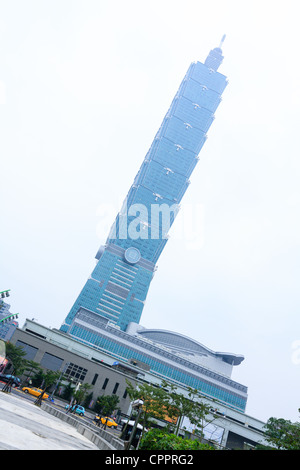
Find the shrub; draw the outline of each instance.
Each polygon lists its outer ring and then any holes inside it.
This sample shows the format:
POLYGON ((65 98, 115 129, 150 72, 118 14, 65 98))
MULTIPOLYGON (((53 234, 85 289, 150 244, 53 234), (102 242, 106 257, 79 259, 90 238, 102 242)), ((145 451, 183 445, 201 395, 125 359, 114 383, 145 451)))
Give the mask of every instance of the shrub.
POLYGON ((152 429, 145 433, 141 441, 139 448, 141 450, 214 450, 214 448, 208 444, 204 444, 197 440, 183 439, 173 434, 166 433, 167 431, 159 429, 152 429))

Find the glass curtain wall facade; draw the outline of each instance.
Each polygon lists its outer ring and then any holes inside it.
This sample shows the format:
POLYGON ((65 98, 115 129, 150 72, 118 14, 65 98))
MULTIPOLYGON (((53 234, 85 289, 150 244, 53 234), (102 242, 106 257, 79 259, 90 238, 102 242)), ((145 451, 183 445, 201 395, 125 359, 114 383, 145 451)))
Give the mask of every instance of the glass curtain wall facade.
MULTIPOLYGON (((193 354, 185 355, 179 354, 170 348, 156 342, 147 340, 139 335, 132 335, 119 329, 106 319, 85 309, 81 308, 72 322, 69 334, 81 342, 98 350, 105 352, 123 363, 134 360, 149 366, 149 370, 156 375, 169 381, 199 390, 202 395, 215 399, 237 410, 244 412, 246 407, 247 399, 247 387, 236 382, 226 375, 218 371, 219 367, 216 360, 214 369, 206 367, 196 360, 193 354)), ((221 361, 226 359, 226 354, 221 361)))
POLYGON ((221 100, 221 96, 227 84, 227 78, 217 71, 223 59, 221 48, 215 48, 210 53, 204 63, 196 62, 191 64, 181 84, 125 199, 123 206, 117 216, 104 246, 100 248, 96 256, 97 264, 66 318, 61 330, 67 332, 80 307, 86 308, 108 319, 124 331, 130 322, 139 323, 150 284, 156 269, 156 264, 168 240, 168 232, 174 221, 182 198, 189 185, 189 179, 199 159, 198 155, 206 139, 206 134, 214 119, 214 114, 221 100))

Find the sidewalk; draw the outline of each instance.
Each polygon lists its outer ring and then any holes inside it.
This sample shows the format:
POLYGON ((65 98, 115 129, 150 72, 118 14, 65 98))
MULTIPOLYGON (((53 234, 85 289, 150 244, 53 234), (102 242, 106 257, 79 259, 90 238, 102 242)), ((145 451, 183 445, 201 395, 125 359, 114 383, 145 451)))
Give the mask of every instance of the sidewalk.
POLYGON ((74 427, 51 415, 26 399, 20 398, 12 394, 5 393, 0 390, 0 450, 99 450, 96 445, 76 431, 74 427))

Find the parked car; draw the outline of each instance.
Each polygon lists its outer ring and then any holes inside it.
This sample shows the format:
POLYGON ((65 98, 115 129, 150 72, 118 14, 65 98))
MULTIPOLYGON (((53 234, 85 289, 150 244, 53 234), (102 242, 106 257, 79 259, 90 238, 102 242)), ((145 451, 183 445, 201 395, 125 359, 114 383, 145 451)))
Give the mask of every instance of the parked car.
POLYGON ((109 427, 113 428, 117 428, 118 425, 114 419, 110 417, 101 417, 100 419, 100 416, 96 415, 94 419, 94 421, 98 426, 100 420, 102 424, 106 424, 109 427))
MULTIPOLYGON (((73 405, 71 408, 70 412, 78 414, 79 416, 83 416, 85 413, 85 408, 83 406, 77 405, 73 405)), ((69 409, 69 405, 67 405, 66 404, 65 409, 69 409)))
POLYGON ((11 380, 12 380, 12 384, 11 382, 12 387, 19 387, 21 383, 20 379, 17 377, 7 374, 0 374, 0 381, 7 383, 11 380))
MULTIPOLYGON (((35 387, 23 387, 22 390, 24 393, 28 393, 37 397, 40 396, 43 390, 39 388, 35 387)), ((44 392, 43 399, 45 399, 49 398, 49 396, 46 392, 45 394, 44 392)))

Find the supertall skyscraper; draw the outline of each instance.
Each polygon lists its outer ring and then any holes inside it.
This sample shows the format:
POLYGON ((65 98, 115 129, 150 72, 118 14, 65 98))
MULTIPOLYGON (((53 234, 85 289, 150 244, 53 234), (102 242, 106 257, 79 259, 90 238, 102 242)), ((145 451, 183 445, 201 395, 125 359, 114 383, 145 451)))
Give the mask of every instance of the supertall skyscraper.
POLYGON ((245 410, 247 399, 247 388, 231 379, 232 369, 245 359, 239 354, 213 351, 197 341, 178 333, 167 330, 147 329, 140 324, 140 320, 150 283, 156 270, 157 262, 167 242, 169 229, 174 221, 178 207, 189 184, 189 178, 199 159, 198 155, 206 139, 206 134, 214 119, 214 114, 221 100, 221 96, 227 84, 227 78, 217 71, 223 59, 221 46, 211 50, 204 63, 197 62, 191 64, 180 86, 126 197, 123 205, 114 222, 105 244, 96 254, 97 264, 61 327, 62 332, 91 348, 89 352, 93 361, 97 360, 92 352, 96 350, 107 354, 111 365, 138 375, 146 380, 148 372, 154 375, 158 383, 162 378, 181 386, 195 388, 208 397, 241 411, 245 410))
POLYGON ((128 193, 121 210, 117 215, 105 245, 100 248, 96 256, 97 264, 66 318, 61 330, 67 332, 77 312, 82 307, 105 318, 125 331, 130 322, 139 323, 149 287, 155 271, 157 262, 166 244, 168 237, 168 231, 175 219, 178 207, 189 184, 189 178, 199 159, 198 155, 206 139, 206 134, 214 119, 214 114, 221 100, 221 96, 227 84, 227 78, 217 71, 223 59, 221 46, 210 51, 205 63, 196 62, 191 64, 180 86, 128 193))

